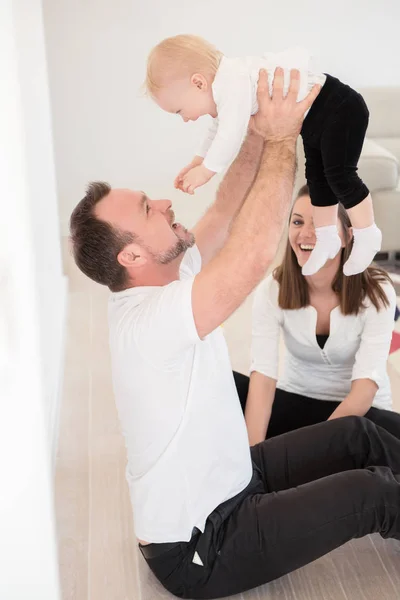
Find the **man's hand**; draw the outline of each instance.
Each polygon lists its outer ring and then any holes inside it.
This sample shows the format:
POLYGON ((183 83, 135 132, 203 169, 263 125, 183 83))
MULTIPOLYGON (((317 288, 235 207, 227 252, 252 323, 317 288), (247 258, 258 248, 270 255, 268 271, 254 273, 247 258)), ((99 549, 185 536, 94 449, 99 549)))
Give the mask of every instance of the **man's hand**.
POLYGON ((197 166, 201 165, 203 162, 204 158, 196 155, 191 162, 191 163, 184 167, 178 174, 174 181, 174 187, 183 191, 182 188, 182 183, 185 175, 192 169, 197 166))
POLYGON ((260 70, 257 93, 257 97, 259 109, 256 115, 251 118, 250 127, 266 140, 271 141, 277 141, 297 139, 301 129, 305 112, 309 109, 319 93, 321 86, 315 85, 308 95, 301 102, 297 102, 300 80, 300 74, 298 70, 291 70, 289 91, 284 98, 284 73, 282 68, 276 68, 274 76, 272 98, 269 94, 268 78, 267 73, 264 69, 260 70))
POLYGON ((208 169, 202 164, 193 168, 187 172, 183 179, 182 184, 179 186, 181 190, 189 194, 193 195, 196 188, 201 186, 208 182, 215 174, 215 172, 208 169))

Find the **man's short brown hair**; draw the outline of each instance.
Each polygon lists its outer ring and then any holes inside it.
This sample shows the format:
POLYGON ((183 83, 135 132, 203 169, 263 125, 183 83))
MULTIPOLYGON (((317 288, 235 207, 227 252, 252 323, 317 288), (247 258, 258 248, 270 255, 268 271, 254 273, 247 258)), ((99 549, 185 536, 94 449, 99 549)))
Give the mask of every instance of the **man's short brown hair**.
POLYGON ((96 181, 89 184, 84 197, 75 208, 70 219, 70 227, 73 255, 78 268, 91 279, 100 284, 108 286, 111 291, 121 291, 128 286, 127 270, 118 262, 118 255, 125 246, 135 240, 133 233, 120 231, 107 222, 99 219, 95 214, 95 208, 98 202, 107 196, 111 190, 111 186, 105 182, 96 181))

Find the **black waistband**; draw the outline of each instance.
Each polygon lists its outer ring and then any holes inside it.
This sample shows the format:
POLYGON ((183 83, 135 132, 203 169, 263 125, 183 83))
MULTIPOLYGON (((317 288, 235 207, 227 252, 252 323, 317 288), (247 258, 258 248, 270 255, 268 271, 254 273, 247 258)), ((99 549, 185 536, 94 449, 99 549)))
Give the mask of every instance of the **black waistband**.
POLYGON ((309 136, 317 130, 321 134, 326 121, 330 116, 335 114, 340 107, 351 94, 357 93, 346 84, 342 83, 339 79, 325 73, 326 80, 320 92, 311 107, 304 121, 301 133, 304 140, 309 142, 309 136))
MULTIPOLYGON (((217 506, 208 517, 207 521, 217 522, 220 524, 227 519, 238 505, 249 495, 262 491, 262 486, 260 474, 258 469, 253 463, 253 474, 249 484, 240 492, 238 494, 217 506)), ((185 542, 168 542, 166 543, 152 543, 145 545, 139 544, 139 548, 146 560, 157 557, 175 548, 185 542)), ((196 528, 194 528, 192 539, 200 534, 200 531, 196 528)))

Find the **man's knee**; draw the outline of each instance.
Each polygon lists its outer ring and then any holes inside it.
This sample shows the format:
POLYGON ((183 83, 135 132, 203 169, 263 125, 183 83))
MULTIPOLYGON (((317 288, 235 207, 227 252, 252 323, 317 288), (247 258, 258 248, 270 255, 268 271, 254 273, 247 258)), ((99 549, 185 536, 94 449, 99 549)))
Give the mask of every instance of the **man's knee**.
POLYGON ((369 432, 376 429, 376 425, 364 416, 350 415, 351 416, 342 417, 340 420, 343 422, 345 427, 355 432, 369 432))

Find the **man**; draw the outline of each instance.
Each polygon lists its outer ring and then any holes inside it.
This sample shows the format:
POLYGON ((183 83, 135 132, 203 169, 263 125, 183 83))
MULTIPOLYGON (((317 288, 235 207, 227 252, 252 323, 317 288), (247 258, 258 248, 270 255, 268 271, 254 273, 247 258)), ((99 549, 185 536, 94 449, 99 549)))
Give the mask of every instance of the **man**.
POLYGON ((150 200, 145 193, 110 189, 107 184, 93 183, 70 217, 75 260, 84 273, 113 290, 109 306, 110 341, 115 395, 128 453, 127 475, 134 512, 135 528, 143 556, 164 586, 179 597, 212 598, 237 593, 268 581, 311 561, 352 538, 375 531, 400 538, 400 484, 394 473, 400 472, 400 441, 367 421, 351 417, 300 430, 259 444, 250 450, 244 422, 220 325, 233 313, 264 276, 275 255, 290 207, 295 169, 295 145, 304 114, 318 94, 314 89, 304 101, 296 103, 300 75, 293 71, 288 96, 283 98, 283 72, 277 69, 272 100, 264 71, 260 75, 258 95, 259 108, 239 155, 222 182, 215 201, 191 233, 176 222, 169 200, 150 200))

